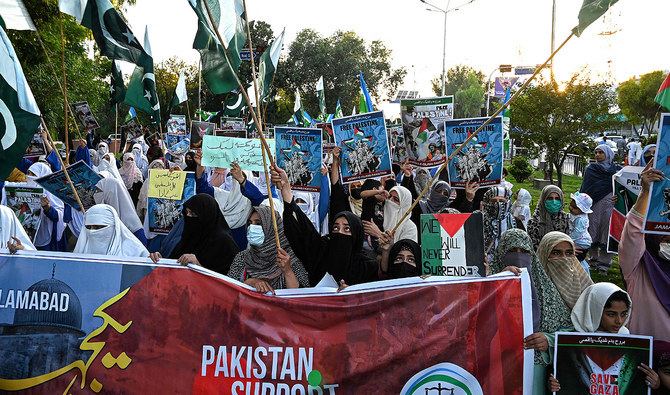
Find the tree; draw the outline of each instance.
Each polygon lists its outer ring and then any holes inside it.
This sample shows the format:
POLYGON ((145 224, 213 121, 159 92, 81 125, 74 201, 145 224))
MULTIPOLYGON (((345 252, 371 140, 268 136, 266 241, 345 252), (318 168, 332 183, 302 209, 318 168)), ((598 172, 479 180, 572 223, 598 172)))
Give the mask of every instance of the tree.
POLYGON ((406 74, 405 68, 393 69, 391 65, 391 51, 380 41, 373 41, 369 45, 353 31, 338 31, 329 37, 323 37, 312 29, 305 29, 299 32, 295 40, 290 44, 288 56, 281 59, 275 83, 278 89, 283 90, 286 98, 293 101, 296 89, 300 90, 303 107, 310 113, 315 114, 319 113, 315 85, 321 75, 324 79, 324 87, 328 112, 333 113, 338 99, 346 112, 358 104, 360 88, 359 71, 363 73, 369 91, 372 97, 379 101, 383 93, 393 97, 406 74))
MULTIPOLYGON (((476 117, 480 116, 480 109, 484 106, 485 82, 485 77, 482 72, 465 65, 459 65, 447 71, 445 83, 445 95, 454 95, 454 118, 463 118, 476 117)), ((431 81, 432 89, 436 95, 441 95, 442 74, 431 81)))
POLYGON ((198 98, 198 70, 196 64, 188 64, 182 60, 176 57, 172 57, 167 60, 158 63, 155 67, 156 88, 160 103, 162 103, 162 120, 167 123, 168 113, 178 80, 180 71, 184 70, 186 81, 187 95, 189 103, 183 103, 171 109, 173 114, 186 114, 189 109, 191 114, 186 118, 192 117, 197 108, 198 98))
POLYGON ((618 97, 617 101, 622 113, 624 114, 638 136, 642 136, 646 132, 647 136, 651 133, 654 119, 661 108, 654 100, 659 88, 664 80, 665 76, 662 71, 656 71, 643 75, 637 80, 632 78, 620 85, 617 89, 618 97))
POLYGON ((562 186, 562 166, 568 154, 587 154, 590 149, 588 142, 590 137, 620 124, 615 115, 611 113, 616 104, 615 93, 611 86, 603 83, 591 84, 588 78, 580 79, 576 73, 568 83, 564 91, 559 91, 556 84, 546 83, 528 87, 510 106, 512 137, 522 142, 522 146, 528 149, 531 156, 536 157, 544 150, 550 166, 548 173, 549 179, 553 181, 553 172, 552 168, 556 168, 558 184, 562 186))

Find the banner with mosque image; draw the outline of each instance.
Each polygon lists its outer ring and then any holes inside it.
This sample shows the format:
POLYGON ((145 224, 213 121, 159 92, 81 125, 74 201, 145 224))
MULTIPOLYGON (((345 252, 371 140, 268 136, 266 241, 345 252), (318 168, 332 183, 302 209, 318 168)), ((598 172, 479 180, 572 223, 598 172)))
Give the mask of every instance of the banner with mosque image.
POLYGON ((626 166, 612 176, 613 190, 616 197, 609 225, 609 233, 607 247, 608 252, 617 253, 620 240, 624 224, 628 213, 635 203, 641 190, 641 182, 640 177, 643 167, 637 166, 626 166))
POLYGON ((333 132, 336 145, 341 147, 341 157, 342 161, 341 170, 342 183, 346 184, 371 178, 378 178, 392 174, 390 155, 384 116, 382 111, 376 111, 332 120, 333 132))
MULTIPOLYGON (((448 171, 452 188, 464 189, 468 181, 475 182, 481 186, 491 186, 498 185, 502 179, 503 159, 503 117, 496 117, 465 146, 448 164, 448 171)), ((446 153, 447 157, 451 156, 478 128, 489 119, 484 117, 481 118, 468 118, 445 121, 445 128, 447 147, 446 153)))
MULTIPOLYGON (((87 209, 96 204, 94 199, 94 195, 98 190, 95 185, 103 178, 94 171, 82 160, 81 160, 67 167, 69 177, 84 208, 87 209)), ((57 197, 74 208, 79 209, 79 204, 63 170, 61 170, 35 180, 40 185, 57 197)))
MULTIPOLYGON (((42 212, 41 199, 43 195, 43 188, 28 187, 26 183, 5 183, 5 196, 6 200, 5 205, 12 209, 29 237, 33 242, 41 221, 41 214, 42 212)), ((0 240, 3 246, 8 240, 0 240)))
POLYGON ((409 99, 402 99, 400 103, 406 153, 410 164, 417 167, 430 168, 441 166, 445 159, 446 145, 444 130, 444 122, 453 118, 454 96, 449 96, 431 98, 409 99))
POLYGON ((275 156, 277 164, 286 171, 292 189, 298 191, 319 192, 321 185, 321 175, 320 171, 322 162, 322 130, 318 128, 275 127, 275 156))
POLYGON ((424 275, 486 277, 486 269, 484 261, 484 246, 483 217, 482 212, 476 213, 434 214, 421 214, 421 248, 420 273, 424 275))
POLYGON ((665 176, 663 180, 651 183, 648 202, 644 219, 643 232, 647 233, 664 234, 670 234, 670 176, 670 135, 670 113, 661 114, 660 127, 656 144, 656 153, 654 159, 654 168, 662 171, 665 176))
POLYGON ((16 256, 0 252, 0 392, 60 394, 113 394, 117 393, 168 394, 212 393, 229 394, 420 394, 441 392, 460 394, 532 394, 533 352, 522 349, 523 338, 532 332, 530 282, 526 271, 520 277, 508 273, 487 278, 418 277, 354 285, 340 292, 330 287, 277 290, 275 295, 258 293, 254 288, 198 266, 182 267, 173 260, 161 259, 156 265, 147 258, 117 257, 21 250, 16 256))
POLYGON ((650 394, 650 388, 646 385, 645 374, 637 368, 642 363, 652 367, 652 344, 653 338, 649 336, 624 335, 601 333, 556 332, 555 337, 554 360, 554 374, 560 385, 561 390, 555 394, 602 394, 641 395, 650 394))
MULTIPOLYGON (((183 205, 188 199, 195 195, 195 176, 194 172, 184 172, 186 175, 183 187, 183 191, 181 194, 181 199, 177 199, 152 197, 147 198, 147 221, 149 233, 148 238, 151 238, 161 234, 165 235, 169 233, 182 215, 183 205)), ((149 179, 152 179, 151 174, 154 170, 150 170, 149 179)))

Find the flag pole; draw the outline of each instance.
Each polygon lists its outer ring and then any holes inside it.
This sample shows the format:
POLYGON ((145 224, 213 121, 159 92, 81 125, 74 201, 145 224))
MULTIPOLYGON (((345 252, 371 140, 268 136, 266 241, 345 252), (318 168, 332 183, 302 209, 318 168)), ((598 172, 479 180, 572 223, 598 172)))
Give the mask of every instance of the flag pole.
MULTIPOLYGON (((255 62, 252 42, 250 32, 249 19, 248 21, 248 17, 246 21, 248 44, 250 52, 250 57, 252 77, 254 85, 254 89, 256 101, 256 109, 258 118, 262 123, 262 116, 261 116, 259 96, 257 80, 255 68, 255 62)), ((247 14, 246 0, 243 0, 244 15, 248 15, 247 14)), ((262 135, 263 128, 263 124, 261 123, 257 125, 257 129, 261 131, 262 135)), ((253 111, 252 107, 249 108, 253 111)))
POLYGON ((187 112, 188 125, 190 126, 191 121, 190 114, 189 104, 189 100, 187 98, 186 102, 187 112))
MULTIPOLYGON (((269 99, 268 99, 263 107, 262 119, 263 118, 265 118, 265 116, 268 104, 269 104, 269 99)), ((269 87, 269 93, 271 90, 272 89, 276 74, 276 70, 274 74, 273 72, 273 75, 270 86, 269 87)))
MULTIPOLYGON (((64 98, 65 104, 73 119, 77 119, 76 118, 67 99, 65 90, 64 90, 59 78, 56 72, 52 61, 47 51, 40 34, 36 28, 35 32, 37 35, 38 40, 48 61, 48 63, 52 72, 64 98)), ((78 135, 80 139, 83 139, 80 132, 77 122, 75 120, 74 124, 78 135)))
MULTIPOLYGON (((236 72, 232 69, 232 65, 223 41, 218 30, 207 1, 202 2, 205 6, 210 22, 222 48, 224 55, 234 77, 249 108, 255 123, 260 131, 260 138, 263 155, 267 155, 268 159, 270 160, 271 166, 275 166, 274 160, 262 131, 263 126, 260 122, 256 114, 253 110, 250 100, 243 85, 236 72)), ((268 194, 268 199, 271 211, 275 233, 276 242, 278 246, 280 245, 275 214, 273 198, 271 192, 271 184, 268 179, 268 175, 267 164, 265 160, 265 156, 263 156, 264 160, 264 169, 266 176, 266 182, 268 194)), ((252 74, 254 77, 254 84, 255 82, 255 75, 252 68, 252 74)), ((247 15, 246 10, 246 5, 245 8, 245 15, 247 15)))
POLYGON ((47 136, 52 149, 56 151, 56 155, 58 158, 64 173, 69 184, 71 188, 77 202, 83 214, 85 214, 85 210, 83 205, 71 180, 69 174, 61 157, 57 149, 42 117, 40 117, 42 126, 47 136))
MULTIPOLYGON (((116 103, 115 106, 115 135, 118 134, 118 103, 116 103)), ((120 148, 121 142, 121 137, 119 133, 119 143, 115 149, 115 155, 118 154, 118 149, 120 148)))
POLYGON ((64 39, 62 23, 62 13, 59 13, 59 22, 61 42, 61 54, 64 92, 63 91, 64 99, 64 113, 65 129, 64 134, 66 153, 66 162, 70 163, 69 162, 69 156, 70 152, 69 145, 69 122, 68 115, 67 84, 66 79, 65 60, 65 56, 64 39))
POLYGON ((575 33, 571 33, 540 67, 539 66, 527 81, 520 87, 510 99, 506 102, 480 126, 448 157, 435 174, 427 185, 415 200, 412 205, 396 224, 392 231, 395 232, 403 221, 410 215, 416 205, 438 177, 441 172, 458 153, 482 130, 506 108, 510 105, 540 72, 553 58, 572 37, 575 33))

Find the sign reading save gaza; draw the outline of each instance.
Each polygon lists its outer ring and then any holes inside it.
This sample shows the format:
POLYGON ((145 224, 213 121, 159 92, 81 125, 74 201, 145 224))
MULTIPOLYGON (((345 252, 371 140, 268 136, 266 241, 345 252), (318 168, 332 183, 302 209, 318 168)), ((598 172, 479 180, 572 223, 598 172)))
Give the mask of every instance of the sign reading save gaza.
POLYGON ((483 229, 483 218, 481 213, 464 214, 421 214, 421 265, 420 272, 424 275, 461 276, 478 277, 485 276, 483 229))

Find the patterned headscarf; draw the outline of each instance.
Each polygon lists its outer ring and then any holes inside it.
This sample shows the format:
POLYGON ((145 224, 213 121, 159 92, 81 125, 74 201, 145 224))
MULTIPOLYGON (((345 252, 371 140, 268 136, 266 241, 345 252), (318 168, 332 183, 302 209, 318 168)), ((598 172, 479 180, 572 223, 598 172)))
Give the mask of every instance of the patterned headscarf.
MULTIPOLYGON (((554 284, 546 273, 533 249, 531 240, 527 233, 520 229, 510 229, 501 236, 498 246, 494 253, 490 263, 490 267, 491 275, 500 272, 504 269, 504 259, 506 254, 515 248, 520 248, 531 253, 531 263, 529 272, 536 291, 540 313, 540 322, 539 331, 544 332, 554 332, 559 329, 571 327, 570 310, 565 304, 554 284)), ((535 352, 535 364, 541 364, 546 365, 543 361, 539 352, 535 352)))
POLYGON ((557 244, 564 242, 568 242, 573 249, 575 248, 572 239, 565 233, 553 231, 546 234, 542 239, 537 251, 537 255, 543 267, 555 285, 558 291, 568 307, 572 309, 584 289, 593 284, 593 282, 575 256, 571 257, 551 258, 551 252, 557 244))
POLYGON ((508 189, 499 186, 490 188, 484 195, 482 199, 483 206, 482 210, 483 214, 485 250, 493 251, 497 247, 497 242, 500 237, 507 229, 511 229, 515 227, 515 222, 509 210, 510 207, 509 200, 511 193, 508 189), (495 202, 489 201, 495 197, 504 197, 506 201, 500 202, 495 202))
POLYGON ((564 204, 564 196, 562 190, 558 187, 554 185, 546 185, 543 189, 534 213, 527 225, 528 234, 533 242, 534 249, 537 249, 542 238, 546 234, 552 231, 557 231, 565 233, 569 233, 569 214, 561 210, 557 214, 552 214, 548 212, 545 206, 545 202, 551 193, 556 193, 559 195, 562 207, 564 204))

